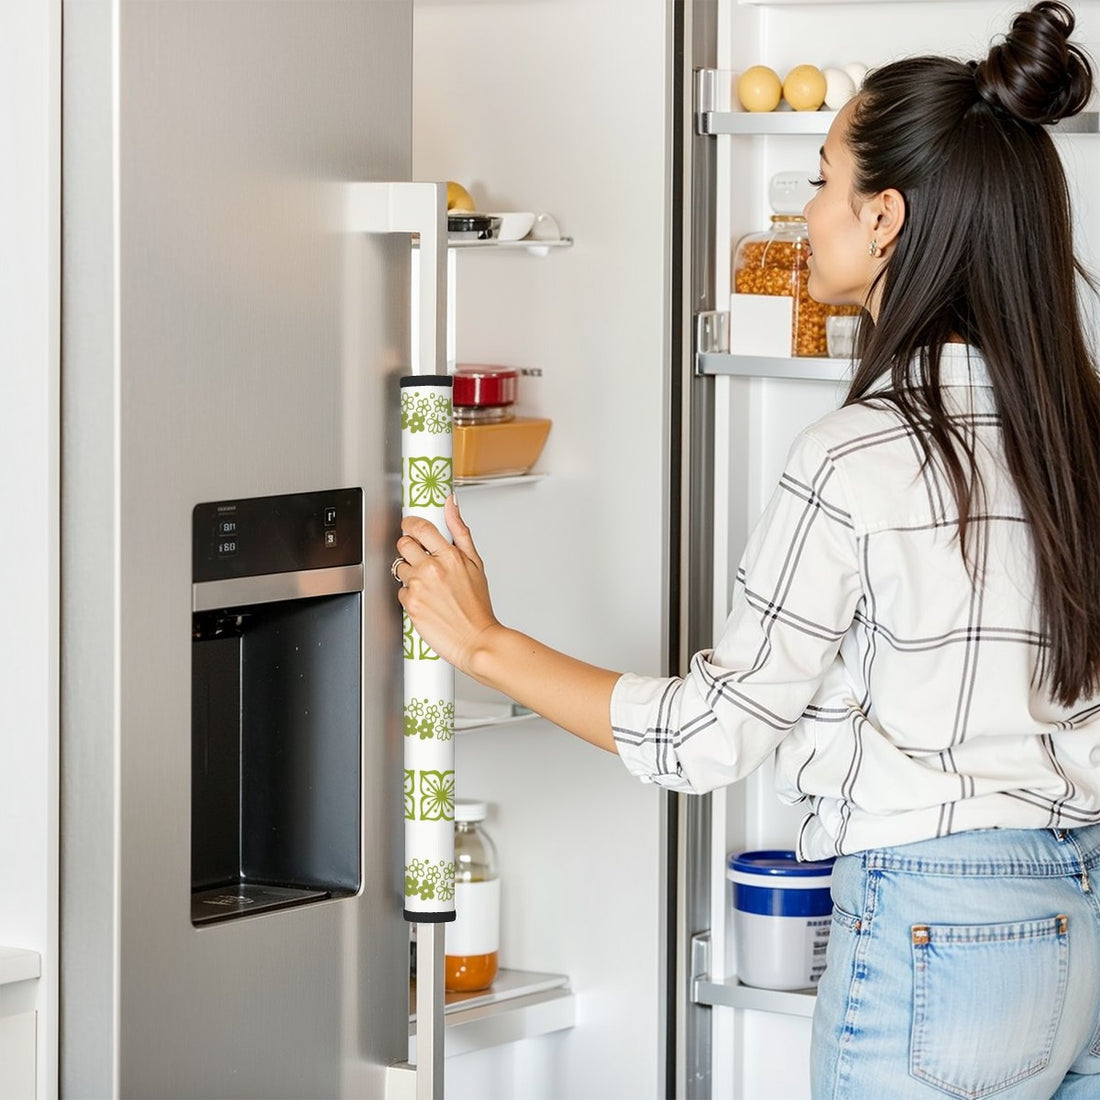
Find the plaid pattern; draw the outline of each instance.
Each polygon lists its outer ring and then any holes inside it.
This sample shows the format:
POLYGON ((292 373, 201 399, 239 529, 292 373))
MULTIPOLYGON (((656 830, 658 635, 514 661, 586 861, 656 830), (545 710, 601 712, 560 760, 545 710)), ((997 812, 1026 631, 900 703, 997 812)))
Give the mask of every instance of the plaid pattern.
POLYGON ((738 571, 731 614, 715 649, 696 653, 685 680, 622 676, 612 694, 611 719, 619 754, 632 774, 678 791, 701 793, 742 778, 775 753, 777 794, 786 802, 806 801, 810 811, 797 841, 801 857, 814 859, 989 827, 1075 827, 1100 822, 1100 700, 1085 700, 1066 711, 1032 685, 1040 647, 1030 542, 1014 488, 1004 469, 993 397, 979 353, 960 345, 946 349, 940 372, 951 412, 965 422, 977 443, 984 498, 973 523, 982 530, 978 585, 972 584, 959 552, 954 501, 942 472, 922 465, 914 432, 890 408, 867 403, 831 412, 796 439, 777 490, 751 538, 738 571))

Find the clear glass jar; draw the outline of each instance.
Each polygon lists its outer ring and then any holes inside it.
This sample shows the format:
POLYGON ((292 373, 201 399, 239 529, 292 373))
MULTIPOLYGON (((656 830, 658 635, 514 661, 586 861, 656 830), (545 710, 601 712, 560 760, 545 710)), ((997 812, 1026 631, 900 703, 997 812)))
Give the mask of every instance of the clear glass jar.
POLYGON ((514 406, 516 401, 519 373, 517 369, 503 366, 475 364, 458 364, 453 375, 452 397, 455 423, 461 425, 504 422, 514 418, 514 406))
POLYGON ((455 897, 456 919, 445 927, 445 989, 451 992, 466 992, 489 988, 498 971, 500 912, 500 885, 496 848, 482 825, 488 808, 485 802, 458 800, 455 806, 455 897))
POLYGON ((826 317, 859 314, 859 307, 825 305, 812 298, 808 291, 808 241, 806 221, 800 214, 778 213, 771 217, 771 229, 743 237, 737 244, 734 257, 733 288, 735 293, 792 297, 791 355, 814 357, 827 355, 826 317))

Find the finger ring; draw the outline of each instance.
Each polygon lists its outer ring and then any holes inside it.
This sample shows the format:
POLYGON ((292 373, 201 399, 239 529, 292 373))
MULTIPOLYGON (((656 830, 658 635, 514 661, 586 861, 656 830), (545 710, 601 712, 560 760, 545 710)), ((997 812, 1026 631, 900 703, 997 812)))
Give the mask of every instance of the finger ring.
POLYGON ((405 559, 401 556, 397 556, 392 562, 390 568, 391 575, 395 581, 403 584, 398 574, 399 566, 405 563, 405 559))

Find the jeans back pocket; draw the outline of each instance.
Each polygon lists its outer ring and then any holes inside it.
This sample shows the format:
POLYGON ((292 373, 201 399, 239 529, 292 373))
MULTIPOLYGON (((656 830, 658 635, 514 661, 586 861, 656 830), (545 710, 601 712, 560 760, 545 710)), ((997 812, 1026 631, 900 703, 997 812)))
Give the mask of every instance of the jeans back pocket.
POLYGON ((1043 1070, 1049 1059, 1065 996, 1068 962, 1068 919, 1062 915, 1030 921, 979 925, 915 925, 912 929, 912 952, 914 972, 912 1029, 910 1039, 910 1074, 950 1096, 973 1100, 990 1095, 1043 1070))

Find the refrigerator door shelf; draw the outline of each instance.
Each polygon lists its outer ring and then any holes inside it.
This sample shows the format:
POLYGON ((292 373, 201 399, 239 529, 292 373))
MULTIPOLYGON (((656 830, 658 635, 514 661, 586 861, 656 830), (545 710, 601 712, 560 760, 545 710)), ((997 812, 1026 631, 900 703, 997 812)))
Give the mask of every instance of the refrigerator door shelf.
POLYGON ((41 978, 41 956, 39 952, 27 949, 0 946, 0 986, 41 978))
MULTIPOLYGON (((850 355, 820 356, 795 356, 773 353, 775 342, 753 341, 741 335, 744 325, 737 328, 737 349, 732 351, 735 316, 730 310, 699 311, 695 316, 695 372, 696 376, 725 375, 748 377, 775 377, 806 380, 847 381, 853 374, 854 361, 850 355)), ((730 303, 742 299, 766 302, 767 296, 733 294, 730 303)), ((774 300, 781 304, 790 302, 788 298, 778 297, 774 300)), ((785 330, 789 328, 789 319, 782 322, 785 330)), ((783 345, 790 341, 784 337, 783 345)))
POLYGON ((769 112, 727 111, 710 111, 700 112, 697 117, 697 132, 702 135, 758 134, 763 135, 815 135, 826 134, 835 115, 834 111, 822 109, 818 111, 777 110, 769 112))
POLYGON ((516 703, 506 700, 498 702, 456 698, 454 727, 456 733, 491 726, 516 723, 535 716, 534 712, 516 703))
POLYGON ((447 246, 451 249, 483 249, 524 250, 533 255, 541 256, 546 255, 552 249, 572 248, 573 238, 563 237, 558 239, 548 240, 526 238, 515 240, 450 240, 447 246))
POLYGON ((740 73, 734 70, 702 68, 695 71, 694 106, 696 114, 696 132, 702 135, 735 134, 825 134, 836 112, 825 108, 815 111, 793 111, 785 103, 773 111, 747 111, 741 108, 734 92, 740 73))
MULTIPOLYGON (((827 133, 837 111, 824 108, 814 111, 796 111, 784 106, 772 111, 745 111, 734 102, 734 90, 738 73, 732 70, 700 69, 695 75, 696 132, 701 135, 817 135, 827 133)), ((1059 133, 1100 133, 1100 111, 1086 111, 1054 124, 1050 128, 1059 133)))
POLYGON ((691 950, 690 965, 693 976, 691 980, 691 1000, 693 1004, 715 1007, 743 1008, 806 1017, 812 1017, 816 996, 814 991, 783 991, 753 987, 743 984, 735 976, 717 980, 710 976, 713 953, 710 932, 700 932, 691 937, 690 946, 691 950))
MULTIPOLYGON (((814 112, 782 110, 767 112, 725 111, 703 111, 697 115, 697 132, 702 135, 822 135, 827 133, 836 112, 822 109, 814 112)), ((1088 111, 1050 125, 1049 129, 1058 134, 1095 134, 1100 132, 1100 112, 1088 111)))
POLYGON ((735 977, 717 981, 707 977, 696 977, 692 986, 692 999, 694 1003, 713 1007, 722 1006, 805 1017, 812 1017, 816 998, 814 993, 770 990, 743 985, 735 977))
POLYGON ((696 355, 696 374, 706 376, 731 376, 757 378, 777 378, 834 382, 843 382, 850 379, 852 372, 852 361, 846 358, 776 357, 736 355, 721 353, 701 353, 696 355))
MULTIPOLYGON (((574 1025, 576 1016, 575 999, 567 976, 502 969, 489 990, 483 992, 447 994, 445 1007, 446 1051, 448 1057, 570 1028, 574 1025)), ((410 1010, 409 1027, 409 1062, 416 1062, 416 1016, 410 1010)), ((413 982, 410 988, 410 1004, 414 1001, 413 982)))
MULTIPOLYGON (((550 249, 562 249, 572 247, 574 242, 572 237, 563 236, 555 239, 539 239, 528 237, 515 240, 502 240, 497 238, 479 239, 457 239, 448 236, 447 249, 452 250, 484 249, 499 250, 524 250, 536 255, 546 255, 550 249)), ((412 243, 414 249, 419 248, 419 239, 414 235, 412 243)))

